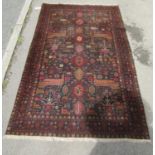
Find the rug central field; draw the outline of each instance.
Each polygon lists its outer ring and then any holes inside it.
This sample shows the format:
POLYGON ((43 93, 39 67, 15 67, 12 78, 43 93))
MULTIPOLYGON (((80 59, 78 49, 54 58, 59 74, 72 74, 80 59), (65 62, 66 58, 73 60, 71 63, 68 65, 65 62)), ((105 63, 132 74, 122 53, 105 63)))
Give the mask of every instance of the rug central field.
POLYGON ((34 36, 16 99, 15 105, 13 110, 7 130, 7 134, 12 135, 18 135, 72 137, 124 138, 148 139, 149 135, 146 123, 143 104, 140 95, 134 66, 130 49, 118 6, 83 6, 61 5, 51 5, 43 4, 34 36))

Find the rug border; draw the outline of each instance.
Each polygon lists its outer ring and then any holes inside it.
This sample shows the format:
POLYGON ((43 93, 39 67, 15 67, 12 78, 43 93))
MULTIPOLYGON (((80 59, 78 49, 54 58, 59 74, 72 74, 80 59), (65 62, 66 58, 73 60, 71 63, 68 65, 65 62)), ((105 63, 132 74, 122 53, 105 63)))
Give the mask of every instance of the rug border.
POLYGON ((66 7, 72 8, 80 6, 78 7, 91 7, 89 8, 94 7, 95 7, 99 9, 108 8, 108 9, 114 7, 114 8, 118 8, 119 10, 119 4, 115 4, 111 5, 113 4, 108 5, 110 4, 106 5, 107 4, 103 5, 94 5, 90 4, 92 5, 88 4, 83 4, 85 5, 77 4, 63 3, 56 3, 58 4, 54 3, 56 4, 52 3, 42 3, 41 5, 41 9, 43 6, 50 7, 55 7, 53 8, 58 7, 63 7, 61 6, 66 7))

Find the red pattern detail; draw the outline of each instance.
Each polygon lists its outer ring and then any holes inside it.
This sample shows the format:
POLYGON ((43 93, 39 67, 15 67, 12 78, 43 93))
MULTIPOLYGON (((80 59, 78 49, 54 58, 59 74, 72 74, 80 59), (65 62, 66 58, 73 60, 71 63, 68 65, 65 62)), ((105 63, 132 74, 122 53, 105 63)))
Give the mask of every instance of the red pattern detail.
POLYGON ((76 115, 81 115, 82 113, 83 111, 84 113, 85 108, 83 104, 84 103, 82 103, 79 101, 77 101, 74 105, 74 111, 76 115))
POLYGON ((86 62, 86 59, 85 61, 83 56, 78 56, 80 55, 73 57, 73 64, 74 64, 79 67, 83 66, 86 62))
POLYGON ((83 88, 82 84, 78 84, 74 87, 73 91, 74 95, 78 96, 76 97, 81 97, 83 95, 84 91, 84 86, 83 88))

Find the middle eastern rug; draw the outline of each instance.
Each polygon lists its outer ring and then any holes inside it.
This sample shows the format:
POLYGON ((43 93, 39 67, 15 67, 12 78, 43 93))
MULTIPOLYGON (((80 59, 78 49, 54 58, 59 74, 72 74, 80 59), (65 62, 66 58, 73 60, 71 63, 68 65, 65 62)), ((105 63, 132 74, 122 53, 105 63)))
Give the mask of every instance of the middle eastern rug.
POLYGON ((149 135, 145 117, 144 109, 138 86, 135 69, 126 34, 118 6, 91 6, 51 5, 43 4, 34 36, 16 99, 15 105, 9 123, 6 134, 11 135, 51 136, 60 137, 87 137, 110 138, 122 138, 149 139, 149 135))

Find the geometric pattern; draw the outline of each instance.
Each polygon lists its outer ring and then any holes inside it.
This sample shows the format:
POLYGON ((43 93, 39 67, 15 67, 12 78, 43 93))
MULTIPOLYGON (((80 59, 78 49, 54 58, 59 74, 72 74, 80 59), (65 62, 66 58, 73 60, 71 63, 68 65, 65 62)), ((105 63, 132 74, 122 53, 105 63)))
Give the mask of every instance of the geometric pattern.
POLYGON ((93 6, 51 5, 43 4, 34 36, 16 99, 15 104, 6 133, 14 135, 29 135, 69 137, 83 137, 114 138, 125 138, 148 139, 149 135, 145 117, 144 107, 141 99, 132 56, 118 6, 93 6))

